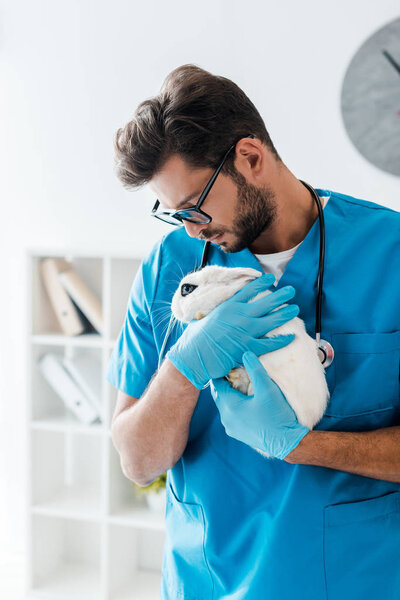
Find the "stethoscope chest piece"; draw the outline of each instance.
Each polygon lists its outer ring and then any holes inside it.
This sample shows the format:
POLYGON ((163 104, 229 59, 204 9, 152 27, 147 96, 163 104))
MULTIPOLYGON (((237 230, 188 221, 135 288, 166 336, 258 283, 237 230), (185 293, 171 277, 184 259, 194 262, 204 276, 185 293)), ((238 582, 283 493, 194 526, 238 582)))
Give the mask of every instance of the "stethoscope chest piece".
POLYGON ((334 359, 334 351, 332 345, 325 340, 321 339, 317 342, 318 344, 318 351, 319 357, 324 368, 329 367, 332 363, 334 359))

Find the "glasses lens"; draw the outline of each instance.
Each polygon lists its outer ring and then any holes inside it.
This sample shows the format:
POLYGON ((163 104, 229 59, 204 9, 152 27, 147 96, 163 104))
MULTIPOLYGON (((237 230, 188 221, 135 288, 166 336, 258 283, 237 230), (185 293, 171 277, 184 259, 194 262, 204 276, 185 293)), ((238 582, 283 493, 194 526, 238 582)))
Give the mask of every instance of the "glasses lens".
POLYGON ((209 223, 211 219, 204 214, 200 212, 195 209, 182 209, 184 210, 179 210, 177 216, 184 220, 195 223, 200 223, 198 224, 205 223, 203 224, 209 223))
POLYGON ((174 214, 167 212, 162 211, 155 213, 151 215, 163 221, 173 225, 182 225, 184 220, 194 223, 203 224, 209 223, 211 219, 202 213, 194 209, 184 209, 178 211, 174 214))

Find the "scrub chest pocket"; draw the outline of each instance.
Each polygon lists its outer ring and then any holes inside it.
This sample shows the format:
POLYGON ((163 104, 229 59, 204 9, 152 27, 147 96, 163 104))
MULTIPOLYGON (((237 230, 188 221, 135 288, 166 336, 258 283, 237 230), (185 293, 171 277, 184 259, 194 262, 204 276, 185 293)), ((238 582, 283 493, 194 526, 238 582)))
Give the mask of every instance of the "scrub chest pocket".
POLYGON ((400 597, 400 577, 399 560, 400 538, 400 492, 393 492, 383 496, 359 501, 327 506, 324 510, 324 564, 327 600, 356 600, 377 599, 394 600, 400 597))
POLYGON ((326 371, 326 376, 331 395, 325 414, 319 425, 315 429, 324 429, 333 426, 337 430, 339 425, 345 431, 357 426, 357 430, 394 425, 394 416, 398 415, 400 390, 399 379, 400 349, 400 330, 392 333, 341 333, 332 335, 332 341, 335 352, 335 359, 330 367, 326 371))

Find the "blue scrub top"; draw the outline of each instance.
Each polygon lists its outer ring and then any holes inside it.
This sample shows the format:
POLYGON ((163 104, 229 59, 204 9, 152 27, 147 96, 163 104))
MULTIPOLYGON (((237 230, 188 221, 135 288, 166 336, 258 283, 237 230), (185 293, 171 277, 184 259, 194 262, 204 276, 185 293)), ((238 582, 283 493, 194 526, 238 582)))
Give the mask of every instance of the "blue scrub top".
MULTIPOLYGON (((226 435, 208 387, 201 392, 192 418, 187 446, 181 458, 167 474, 166 535, 160 597, 165 600, 294 600, 355 600, 400 598, 400 484, 317 466, 295 465, 276 459, 267 459, 247 445, 226 435)), ((326 413, 315 429, 339 431, 367 431, 400 424, 399 390, 400 338, 400 213, 374 203, 320 188, 316 193, 330 196, 324 211, 326 238, 321 337, 333 343, 336 359, 325 372, 331 396, 326 413)), ((113 386, 139 399, 155 371, 168 320, 161 318, 165 300, 170 301, 182 276, 200 264, 204 242, 188 237, 183 227, 172 230, 157 242, 142 264, 133 283, 124 324, 110 360, 107 379, 113 386)), ((314 338, 319 250, 319 223, 317 219, 284 271, 276 289, 291 284, 296 290, 295 302, 309 334, 314 338)), ((262 269, 250 249, 228 255, 212 243, 207 264, 262 269)), ((165 353, 181 334, 182 326, 173 328, 165 353)))

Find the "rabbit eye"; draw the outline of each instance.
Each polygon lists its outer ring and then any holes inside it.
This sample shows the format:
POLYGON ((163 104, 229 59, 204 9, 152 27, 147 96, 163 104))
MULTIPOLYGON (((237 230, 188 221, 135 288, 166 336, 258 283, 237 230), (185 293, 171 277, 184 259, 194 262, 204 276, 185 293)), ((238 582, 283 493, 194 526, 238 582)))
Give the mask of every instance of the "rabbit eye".
POLYGON ((185 296, 193 292, 198 286, 193 284, 182 284, 181 289, 181 296, 185 296))

